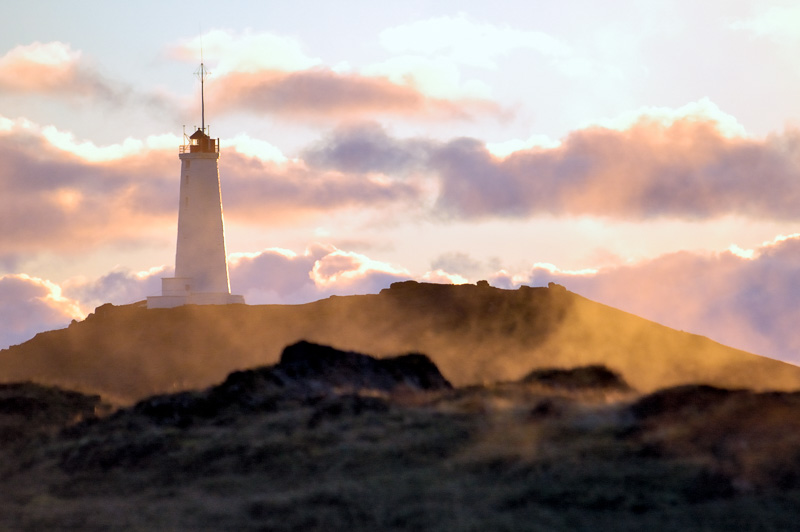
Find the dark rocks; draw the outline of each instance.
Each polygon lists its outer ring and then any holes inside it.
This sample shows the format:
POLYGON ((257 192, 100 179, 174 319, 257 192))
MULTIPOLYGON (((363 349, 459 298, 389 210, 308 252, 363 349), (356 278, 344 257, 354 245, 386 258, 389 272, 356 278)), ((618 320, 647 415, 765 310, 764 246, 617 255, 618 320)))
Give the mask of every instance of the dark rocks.
POLYGON ((145 416, 157 424, 184 427, 189 426, 195 418, 207 419, 216 416, 221 408, 226 406, 224 402, 214 401, 208 394, 193 392, 182 392, 176 394, 155 396, 144 400, 136 404, 133 408, 133 412, 145 416))
POLYGON ((209 390, 208 395, 211 400, 222 405, 235 405, 247 409, 262 409, 268 405, 274 405, 276 396, 284 394, 288 382, 275 373, 273 365, 259 368, 233 372, 220 384, 209 390))
POLYGON ((11 384, 0 384, 0 445, 19 441, 37 434, 51 433, 82 419, 90 418, 107 407, 97 395, 89 395, 31 383, 15 383, 11 384))
MULTIPOLYGON (((447 390, 453 388, 426 355, 410 354, 392 358, 380 359, 354 352, 342 351, 329 347, 302 341, 285 348, 279 364, 231 373, 224 382, 203 392, 185 392, 151 397, 136 404, 131 411, 149 419, 157 424, 186 427, 198 420, 217 418, 226 410, 234 409, 239 412, 273 411, 287 401, 305 403, 316 402, 325 397, 378 393, 383 394, 447 390)), ((368 404, 362 401, 356 404, 363 406, 368 404)))
POLYGON ((366 413, 371 412, 382 414, 388 411, 390 407, 389 403, 384 399, 376 397, 353 395, 344 395, 346 396, 328 398, 324 399, 314 406, 314 412, 308 422, 308 426, 312 428, 317 426, 326 420, 333 420, 348 416, 360 416, 366 413))
POLYGON ((637 418, 642 419, 666 415, 676 415, 685 414, 689 411, 700 412, 717 406, 730 397, 736 395, 748 394, 751 392, 744 390, 729 390, 706 385, 686 385, 661 390, 645 396, 631 405, 630 410, 637 418))
POLYGON ((561 388, 571 390, 597 389, 626 391, 631 389, 620 375, 601 365, 586 366, 568 369, 553 368, 537 369, 532 371, 521 380, 525 383, 533 383, 554 388, 561 388))
POLYGON ((429 391, 453 388, 427 356, 420 354, 410 354, 392 358, 378 359, 360 353, 340 351, 333 348, 303 341, 286 348, 281 356, 280 363, 272 369, 272 374, 284 380, 287 385, 303 383, 303 387, 328 388, 342 388, 355 391, 362 390, 371 390, 383 392, 392 392, 401 390, 416 391, 429 391))

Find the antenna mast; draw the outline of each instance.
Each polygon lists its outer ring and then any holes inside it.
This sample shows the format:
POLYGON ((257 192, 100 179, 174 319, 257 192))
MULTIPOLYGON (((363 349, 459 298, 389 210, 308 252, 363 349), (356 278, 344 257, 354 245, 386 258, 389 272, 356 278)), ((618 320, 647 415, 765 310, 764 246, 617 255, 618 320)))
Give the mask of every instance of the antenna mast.
POLYGON ((200 79, 201 83, 201 123, 202 131, 205 132, 204 113, 204 82, 209 73, 204 67, 203 58, 202 35, 201 36, 201 61, 200 68, 194 74, 200 79))

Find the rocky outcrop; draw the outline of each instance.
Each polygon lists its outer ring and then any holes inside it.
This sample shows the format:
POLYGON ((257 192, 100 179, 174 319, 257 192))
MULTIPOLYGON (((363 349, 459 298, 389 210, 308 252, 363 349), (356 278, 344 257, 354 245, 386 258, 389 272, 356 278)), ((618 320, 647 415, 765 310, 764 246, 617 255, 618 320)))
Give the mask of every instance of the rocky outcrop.
POLYGON ((189 392, 151 397, 136 404, 132 410, 160 423, 181 426, 191 423, 194 419, 214 417, 231 408, 248 411, 273 410, 287 401, 317 401, 330 396, 357 396, 361 394, 379 395, 447 390, 453 388, 427 356, 420 354, 409 354, 391 358, 379 359, 366 355, 302 341, 285 348, 278 364, 232 373, 220 384, 202 392, 189 392))
POLYGON ((800 518, 800 393, 757 392, 696 385, 670 388, 643 395, 635 390, 622 390, 623 380, 603 366, 535 370, 524 379, 453 389, 427 357, 414 355, 382 359, 301 341, 288 347, 275 365, 232 373, 224 382, 204 390, 152 397, 111 415, 76 423, 69 415, 84 415, 97 399, 28 384, 0 388, 0 418, 63 421, 65 429, 28 433, 29 437, 0 449, 0 530, 208 530, 398 530, 529 529, 534 522, 549 530, 731 530, 790 530, 800 518))
POLYGON ((533 370, 523 378, 522 382, 529 384, 536 384, 552 388, 558 388, 572 390, 594 389, 628 391, 630 387, 619 374, 601 365, 592 365, 568 369, 554 368, 546 368, 533 370))
POLYGON ((434 363, 425 355, 417 353, 382 359, 350 351, 342 351, 329 347, 302 341, 285 349, 278 365, 272 369, 273 375, 277 377, 287 386, 297 386, 327 389, 334 388, 358 391, 366 389, 381 392, 438 390, 452 388, 451 384, 444 378, 434 363))
POLYGON ((60 429, 64 426, 82 419, 90 417, 108 408, 97 395, 86 395, 81 393, 29 383, 13 383, 11 384, 0 384, 0 446, 30 438, 34 435, 51 433, 60 429))

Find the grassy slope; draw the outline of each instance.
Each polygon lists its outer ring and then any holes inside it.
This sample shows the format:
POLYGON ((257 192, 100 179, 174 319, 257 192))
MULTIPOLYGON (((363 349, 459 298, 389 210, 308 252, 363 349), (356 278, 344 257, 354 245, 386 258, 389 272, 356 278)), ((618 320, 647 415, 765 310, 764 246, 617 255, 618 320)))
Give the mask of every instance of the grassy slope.
POLYGON ((632 386, 644 392, 680 383, 703 382, 725 387, 790 390, 800 388, 800 368, 723 346, 702 337, 676 331, 578 296, 560 288, 524 288, 514 291, 470 285, 459 286, 399 283, 378 295, 335 297, 302 306, 191 306, 150 311, 138 305, 100 307, 94 315, 66 329, 40 334, 28 342, 0 352, 0 378, 5 381, 31 380, 99 393, 124 402, 167 391, 203 387, 219 381, 230 371, 276 362, 283 347, 302 339, 382 356, 415 351, 427 353, 455 385, 518 379, 533 368, 601 363, 621 373, 632 386))
MULTIPOLYGON (((800 397, 796 394, 750 394, 701 389, 674 390, 643 398, 632 392, 552 389, 512 383, 409 396, 349 396, 279 400, 270 408, 244 409, 233 406, 208 416, 199 411, 191 423, 171 424, 169 416, 147 416, 137 407, 103 419, 73 426, 57 436, 40 437, 35 445, 0 446, 0 530, 348 530, 794 530, 800 513, 800 464, 796 434, 800 397)), ((42 400, 55 394, 32 390, 42 400)))

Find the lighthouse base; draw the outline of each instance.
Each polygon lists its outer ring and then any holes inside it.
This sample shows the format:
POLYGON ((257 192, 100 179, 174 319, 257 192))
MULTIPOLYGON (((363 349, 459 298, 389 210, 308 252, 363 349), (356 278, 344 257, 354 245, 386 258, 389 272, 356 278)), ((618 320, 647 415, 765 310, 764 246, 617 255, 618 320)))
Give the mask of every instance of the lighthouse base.
POLYGON ((147 296, 147 308, 171 308, 186 305, 216 305, 239 304, 245 304, 244 296, 225 293, 192 293, 185 295, 174 295, 152 296, 147 296))
POLYGON ((233 295, 228 292, 193 292, 191 289, 193 282, 192 278, 174 277, 176 278, 162 278, 162 296, 149 296, 147 299, 147 308, 171 308, 189 304, 200 305, 214 305, 245 304, 244 296, 240 295, 233 295))

